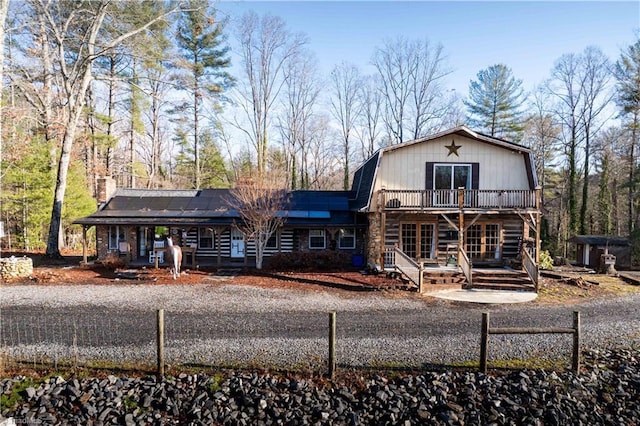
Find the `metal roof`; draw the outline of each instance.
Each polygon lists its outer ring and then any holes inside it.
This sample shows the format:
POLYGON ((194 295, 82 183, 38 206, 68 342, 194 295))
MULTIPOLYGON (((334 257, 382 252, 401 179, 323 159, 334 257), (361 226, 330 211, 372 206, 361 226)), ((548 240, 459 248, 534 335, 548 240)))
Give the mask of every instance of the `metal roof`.
MULTIPOLYGON (((240 220, 241 216, 238 211, 229 207, 232 199, 231 189, 211 189, 196 191, 166 190, 130 190, 119 190, 101 209, 89 216, 77 220, 73 223, 84 225, 209 225, 225 225, 240 220)), ((277 214, 285 218, 288 224, 299 226, 353 226, 355 222, 354 213, 349 210, 349 191, 291 191, 287 208, 277 214)))
POLYGON ((569 239, 570 242, 576 243, 593 245, 612 246, 626 246, 630 245, 628 238, 619 236, 592 235, 576 235, 569 239))

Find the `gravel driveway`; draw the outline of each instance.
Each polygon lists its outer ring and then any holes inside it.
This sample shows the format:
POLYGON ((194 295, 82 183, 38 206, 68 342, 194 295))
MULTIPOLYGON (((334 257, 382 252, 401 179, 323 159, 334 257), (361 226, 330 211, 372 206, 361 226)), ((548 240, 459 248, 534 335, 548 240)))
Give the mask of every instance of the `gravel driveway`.
MULTIPOLYGON (((640 343, 640 292, 619 298, 591 301, 571 306, 542 306, 537 304, 481 305, 443 301, 404 293, 359 293, 283 290, 226 284, 201 285, 18 286, 0 287, 0 350, 24 359, 45 358, 51 360, 64 359, 155 362, 156 309, 164 308, 166 328, 166 353, 168 362, 225 365, 262 364, 285 366, 301 366, 325 363, 327 351, 328 312, 337 311, 337 355, 339 365, 396 365, 418 366, 428 363, 445 363, 475 361, 479 356, 479 335, 482 312, 490 311, 492 327, 572 327, 572 311, 581 311, 583 345, 590 348, 640 343)), ((570 359, 571 335, 538 335, 534 336, 491 336, 489 359, 528 358, 570 359)))

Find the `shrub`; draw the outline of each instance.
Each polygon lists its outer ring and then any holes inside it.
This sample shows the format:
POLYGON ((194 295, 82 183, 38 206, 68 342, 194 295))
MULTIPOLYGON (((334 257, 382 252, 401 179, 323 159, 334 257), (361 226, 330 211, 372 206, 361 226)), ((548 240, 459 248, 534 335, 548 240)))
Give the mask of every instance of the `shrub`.
POLYGON ((548 250, 542 250, 544 251, 540 251, 539 261, 539 265, 540 269, 545 270, 553 270, 553 263, 554 265, 553 259, 550 254, 548 250))
POLYGON ((351 265, 351 257, 346 253, 336 251, 326 250, 324 251, 294 252, 286 253, 279 253, 270 257, 268 262, 267 269, 274 271, 294 271, 298 272, 307 271, 334 271, 343 270, 351 265))

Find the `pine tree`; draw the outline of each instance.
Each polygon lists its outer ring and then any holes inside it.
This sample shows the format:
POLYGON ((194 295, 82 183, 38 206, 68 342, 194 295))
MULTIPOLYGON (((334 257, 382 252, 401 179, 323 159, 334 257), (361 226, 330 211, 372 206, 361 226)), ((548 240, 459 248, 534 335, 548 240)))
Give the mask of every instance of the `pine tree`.
POLYGON ((463 102, 468 110, 470 123, 473 127, 485 132, 491 136, 510 139, 517 142, 521 140, 524 128, 521 107, 526 99, 522 85, 522 80, 515 79, 510 68, 502 64, 496 64, 477 73, 477 81, 471 81, 469 88, 469 100, 463 102))
POLYGON ((234 81, 231 75, 224 70, 230 66, 230 60, 227 55, 229 48, 223 45, 224 39, 223 34, 224 24, 215 20, 215 10, 209 9, 207 0, 191 0, 180 17, 176 39, 182 56, 179 65, 184 72, 180 79, 180 84, 183 90, 188 93, 189 100, 181 104, 177 109, 189 117, 193 141, 194 188, 200 188, 202 183, 201 146, 202 122, 204 118, 206 101, 219 101, 223 91, 231 86, 234 81))

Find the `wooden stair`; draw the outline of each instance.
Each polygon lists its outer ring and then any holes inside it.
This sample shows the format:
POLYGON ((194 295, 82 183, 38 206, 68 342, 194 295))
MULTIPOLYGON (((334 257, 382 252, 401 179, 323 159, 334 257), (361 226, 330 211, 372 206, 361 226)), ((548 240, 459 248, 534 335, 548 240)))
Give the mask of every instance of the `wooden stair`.
POLYGON ((473 269, 473 283, 472 288, 477 289, 519 291, 530 291, 535 292, 535 286, 528 276, 524 271, 505 269, 480 269, 482 270, 473 269))
POLYGON ((437 270, 425 269, 423 273, 423 283, 425 286, 434 285, 459 285, 461 286, 466 282, 463 274, 455 270, 437 270))

